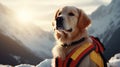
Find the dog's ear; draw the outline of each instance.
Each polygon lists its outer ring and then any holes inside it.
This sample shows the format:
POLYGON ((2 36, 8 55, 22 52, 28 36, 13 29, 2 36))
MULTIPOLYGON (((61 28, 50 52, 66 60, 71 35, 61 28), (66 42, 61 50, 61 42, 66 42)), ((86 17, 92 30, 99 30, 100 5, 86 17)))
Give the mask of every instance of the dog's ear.
POLYGON ((57 17, 59 12, 59 8, 56 12, 55 16, 55 20, 57 17))
POLYGON ((90 18, 85 14, 82 10, 78 9, 79 15, 78 22, 78 26, 80 29, 84 29, 89 26, 89 25, 91 22, 90 18))
MULTIPOLYGON (((55 21, 57 17, 59 12, 59 9, 58 9, 55 14, 54 19, 55 21)), ((52 26, 54 26, 54 22, 52 22, 52 26)))

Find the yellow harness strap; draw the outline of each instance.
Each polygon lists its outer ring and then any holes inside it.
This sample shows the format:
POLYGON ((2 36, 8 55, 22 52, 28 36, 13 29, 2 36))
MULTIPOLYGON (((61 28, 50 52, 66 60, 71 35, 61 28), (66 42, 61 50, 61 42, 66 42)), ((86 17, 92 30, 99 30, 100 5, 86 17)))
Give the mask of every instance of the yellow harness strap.
POLYGON ((100 54, 95 51, 92 51, 90 54, 90 59, 100 67, 104 67, 103 63, 104 65, 104 63, 100 55, 100 54))
POLYGON ((90 45, 91 44, 87 43, 83 45, 80 46, 82 47, 79 47, 76 51, 76 53, 75 51, 71 57, 73 60, 76 60, 79 55, 84 51, 86 50, 84 49, 87 49, 90 45))

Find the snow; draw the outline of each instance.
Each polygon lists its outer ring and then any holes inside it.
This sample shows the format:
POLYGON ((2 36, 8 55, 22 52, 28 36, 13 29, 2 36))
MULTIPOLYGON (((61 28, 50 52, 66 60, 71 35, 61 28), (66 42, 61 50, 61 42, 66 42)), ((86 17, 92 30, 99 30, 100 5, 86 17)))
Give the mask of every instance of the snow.
MULTIPOLYGON (((21 64, 14 67, 51 67, 51 59, 46 59, 40 63, 39 64, 35 66, 36 65, 25 64, 21 64)), ((120 53, 117 54, 113 56, 115 57, 111 57, 111 58, 107 64, 107 67, 120 67, 120 53)), ((0 67, 11 67, 13 66, 7 65, 0 65, 0 67)))
POLYGON ((45 60, 41 62, 41 63, 36 66, 37 67, 51 67, 51 59, 45 59, 45 60))
MULTIPOLYGON (((35 66, 36 65, 25 64, 21 64, 14 67, 51 67, 51 59, 46 59, 40 63, 39 64, 35 66)), ((117 54, 113 57, 111 58, 107 64, 107 67, 120 67, 120 53, 117 54)), ((11 67, 13 66, 7 65, 0 65, 0 67, 11 67)))
MULTIPOLYGON (((46 59, 40 63, 39 64, 35 66, 36 65, 24 64, 17 65, 14 67, 51 67, 51 59, 46 59)), ((1 63, 0 67, 13 67, 9 65, 2 65, 1 63)))
POLYGON ((33 65, 25 64, 21 64, 16 66, 14 67, 36 67, 33 65))
POLYGON ((0 67, 11 67, 13 66, 7 65, 0 65, 0 67))
POLYGON ((119 18, 120 16, 119 11, 120 13, 120 9, 117 8, 119 8, 120 0, 113 0, 110 4, 106 6, 104 5, 101 6, 95 11, 90 15, 90 17, 92 20, 92 25, 90 29, 89 30, 90 34, 95 36, 99 37, 102 42, 104 41, 106 42, 104 43, 108 42, 115 30, 119 28, 120 27, 120 23, 118 22, 120 22, 119 18), (109 35, 110 34, 112 35, 109 35), (104 39, 105 37, 105 40, 104 39))
POLYGON ((21 57, 16 55, 10 54, 10 56, 17 60, 19 63, 21 58, 21 57))
POLYGON ((120 67, 120 53, 117 54, 109 60, 108 64, 107 62, 108 67, 120 67))

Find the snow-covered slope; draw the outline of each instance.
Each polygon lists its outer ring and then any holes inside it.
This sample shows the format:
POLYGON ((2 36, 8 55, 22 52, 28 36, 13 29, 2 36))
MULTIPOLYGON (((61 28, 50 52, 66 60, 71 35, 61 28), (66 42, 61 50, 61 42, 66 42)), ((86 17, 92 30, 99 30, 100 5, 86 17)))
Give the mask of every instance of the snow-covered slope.
MULTIPOLYGON (((25 64, 21 64, 14 67, 52 67, 50 66, 51 64, 51 59, 47 59, 37 65, 35 66, 36 65, 25 64)), ((120 53, 117 54, 112 57, 111 58, 107 64, 107 67, 120 67, 120 53)), ((0 65, 0 67, 11 67, 13 66, 7 65, 0 65)))
MULTIPOLYGON (((50 66, 51 64, 51 59, 47 59, 45 60, 40 63, 36 65, 24 64, 22 64, 14 66, 15 67, 52 67, 50 66)), ((10 65, 4 65, 0 64, 0 67, 14 67, 10 65)))
POLYGON ((120 0, 112 0, 112 1, 109 5, 105 6, 104 5, 99 7, 96 11, 92 13, 90 17, 92 20, 92 25, 90 29, 89 30, 90 34, 94 35, 100 38, 100 39, 103 43, 104 44, 106 49, 104 54, 107 59, 108 59, 115 54, 120 52, 119 48, 120 50, 119 42, 120 44, 120 34, 119 36, 120 32, 119 33, 120 29, 120 10, 119 8, 120 4, 120 0))
POLYGON ((120 27, 120 9, 119 8, 120 4, 120 0, 113 0, 110 4, 106 6, 104 5, 100 6, 96 11, 92 13, 90 17, 92 20, 92 25, 89 31, 90 31, 90 34, 97 36, 101 39, 101 41, 105 43, 106 44, 112 36, 115 31, 120 27))

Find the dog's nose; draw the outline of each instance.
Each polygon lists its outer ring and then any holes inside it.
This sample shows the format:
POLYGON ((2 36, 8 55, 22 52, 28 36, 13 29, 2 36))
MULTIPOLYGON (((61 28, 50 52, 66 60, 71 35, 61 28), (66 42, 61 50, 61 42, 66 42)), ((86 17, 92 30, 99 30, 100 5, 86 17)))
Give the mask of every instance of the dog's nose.
POLYGON ((64 21, 63 17, 57 17, 56 19, 56 23, 57 27, 63 27, 63 19, 64 21))
POLYGON ((63 17, 57 17, 56 20, 58 23, 61 22, 63 22, 63 17))

